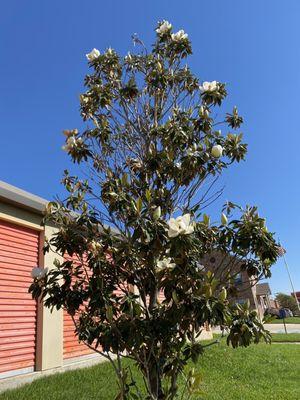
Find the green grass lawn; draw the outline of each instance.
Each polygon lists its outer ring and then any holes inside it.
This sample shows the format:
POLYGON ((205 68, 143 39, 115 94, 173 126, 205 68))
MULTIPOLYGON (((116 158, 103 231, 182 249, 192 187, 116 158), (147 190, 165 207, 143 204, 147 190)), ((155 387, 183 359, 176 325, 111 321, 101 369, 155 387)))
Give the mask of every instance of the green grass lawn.
POLYGON ((281 333, 273 333, 272 336, 272 341, 275 342, 300 342, 300 333, 287 333, 289 334, 281 333))
MULTIPOLYGON (((215 400, 298 400, 300 396, 300 388, 299 384, 300 376, 300 345, 286 344, 275 344, 271 345, 261 344, 234 350, 226 346, 223 339, 220 344, 209 347, 197 366, 203 377, 202 387, 203 395, 192 399, 215 400)), ((0 400, 113 400, 116 392, 116 382, 110 366, 105 363, 87 369, 72 371, 43 378, 21 388, 0 394, 0 400)), ((140 379, 135 369, 134 373, 137 377, 139 383, 140 379)))
MULTIPOLYGON (((300 317, 287 317, 289 318, 285 318, 285 323, 288 324, 300 324, 300 317)), ((275 319, 267 323, 276 324, 282 324, 283 322, 283 320, 281 319, 275 319)))

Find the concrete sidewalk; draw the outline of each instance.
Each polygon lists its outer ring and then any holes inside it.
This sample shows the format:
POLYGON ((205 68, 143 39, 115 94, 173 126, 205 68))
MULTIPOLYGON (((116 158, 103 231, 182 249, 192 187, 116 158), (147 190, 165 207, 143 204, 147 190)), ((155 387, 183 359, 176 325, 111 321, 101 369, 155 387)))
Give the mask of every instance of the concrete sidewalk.
MULTIPOLYGON (((265 324, 264 327, 272 333, 285 333, 284 324, 282 323, 278 324, 265 324)), ((300 324, 286 324, 286 328, 288 333, 300 333, 300 324)))
MULTIPOLYGON (((285 333, 284 326, 281 322, 280 324, 265 324, 264 327, 272 333, 285 333)), ((287 333, 300 333, 300 324, 286 324, 287 333)), ((212 327, 213 333, 221 333, 221 331, 219 327, 214 327, 213 329, 212 327)))

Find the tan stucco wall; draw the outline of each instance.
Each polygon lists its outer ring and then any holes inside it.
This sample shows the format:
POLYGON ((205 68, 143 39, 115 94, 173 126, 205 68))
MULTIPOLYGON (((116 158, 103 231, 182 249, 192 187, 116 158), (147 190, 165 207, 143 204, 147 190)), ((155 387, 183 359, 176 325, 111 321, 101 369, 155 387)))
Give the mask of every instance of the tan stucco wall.
POLYGON ((42 219, 42 216, 9 204, 4 203, 0 201, 0 219, 1 219, 17 224, 30 227, 39 230, 43 230, 40 224, 42 219))
MULTIPOLYGON (((59 367, 63 365, 63 315, 62 310, 50 312, 50 310, 43 307, 42 303, 38 303, 37 322, 36 366, 36 370, 44 370, 59 367)), ((23 209, 17 206, 11 205, 0 201, 0 219, 23 226, 27 226, 33 229, 40 231, 40 241, 39 266, 42 267, 52 268, 54 259, 59 257, 51 252, 44 255, 42 249, 45 236, 49 239, 55 231, 54 227, 49 226, 41 227, 42 215, 37 214, 23 209)))
MULTIPOLYGON (((37 327, 37 354, 36 365, 38 370, 44 370, 59 367, 63 365, 63 314, 62 310, 53 310, 51 313, 50 309, 46 308, 39 304, 37 327)), ((51 269, 55 266, 53 264, 55 259, 62 259, 58 255, 50 251, 44 255, 41 255, 41 266, 51 269)), ((45 235, 48 239, 52 236, 56 229, 56 228, 49 226, 45 226, 45 229, 42 235, 44 239, 45 235)))

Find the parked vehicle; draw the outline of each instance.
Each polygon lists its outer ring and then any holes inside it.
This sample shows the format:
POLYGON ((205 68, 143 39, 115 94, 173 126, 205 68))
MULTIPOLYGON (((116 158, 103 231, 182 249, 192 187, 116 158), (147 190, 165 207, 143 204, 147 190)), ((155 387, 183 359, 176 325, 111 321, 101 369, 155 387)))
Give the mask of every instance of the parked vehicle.
POLYGON ((276 309, 278 308, 267 308, 264 313, 264 315, 276 316, 276 317, 280 319, 281 317, 281 315, 285 315, 285 319, 287 317, 292 317, 294 316, 292 311, 290 309, 286 308, 276 309))
POLYGON ((275 317, 279 318, 279 309, 275 308, 267 308, 264 313, 265 317, 266 315, 273 316, 277 316, 275 317))
POLYGON ((283 309, 285 312, 287 317, 293 317, 294 316, 292 311, 288 308, 283 308, 283 309))

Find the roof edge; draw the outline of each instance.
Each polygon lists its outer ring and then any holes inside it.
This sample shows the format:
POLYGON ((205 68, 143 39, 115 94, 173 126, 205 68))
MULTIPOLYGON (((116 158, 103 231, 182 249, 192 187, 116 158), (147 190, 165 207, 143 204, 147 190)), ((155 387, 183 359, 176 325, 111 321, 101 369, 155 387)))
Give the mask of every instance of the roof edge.
POLYGON ((34 212, 43 215, 45 211, 48 201, 40 197, 9 184, 0 180, 0 201, 20 207, 34 212))

